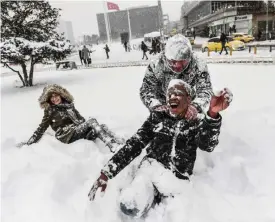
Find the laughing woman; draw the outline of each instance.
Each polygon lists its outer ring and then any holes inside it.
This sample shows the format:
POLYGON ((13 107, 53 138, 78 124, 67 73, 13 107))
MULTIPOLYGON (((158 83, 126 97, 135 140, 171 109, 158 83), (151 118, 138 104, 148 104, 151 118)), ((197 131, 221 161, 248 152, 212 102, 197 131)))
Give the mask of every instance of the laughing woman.
POLYGON ((19 148, 23 145, 30 145, 39 141, 49 126, 55 131, 55 137, 60 141, 64 143, 68 144, 80 139, 94 140, 97 138, 101 139, 110 149, 113 153, 117 146, 123 143, 123 139, 116 137, 115 134, 110 131, 105 124, 100 125, 95 118, 90 118, 87 120, 82 116, 80 114, 74 106, 73 102, 74 100, 73 96, 64 88, 56 84, 52 84, 45 87, 39 99, 40 108, 44 109, 44 115, 42 120, 39 126, 28 141, 19 144, 19 148))

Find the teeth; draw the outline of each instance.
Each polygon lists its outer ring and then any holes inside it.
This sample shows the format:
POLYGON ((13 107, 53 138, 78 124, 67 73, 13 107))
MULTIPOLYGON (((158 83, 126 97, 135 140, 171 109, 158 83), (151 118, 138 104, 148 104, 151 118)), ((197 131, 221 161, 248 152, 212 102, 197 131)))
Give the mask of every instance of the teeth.
POLYGON ((170 103, 170 105, 179 105, 176 103, 170 103))

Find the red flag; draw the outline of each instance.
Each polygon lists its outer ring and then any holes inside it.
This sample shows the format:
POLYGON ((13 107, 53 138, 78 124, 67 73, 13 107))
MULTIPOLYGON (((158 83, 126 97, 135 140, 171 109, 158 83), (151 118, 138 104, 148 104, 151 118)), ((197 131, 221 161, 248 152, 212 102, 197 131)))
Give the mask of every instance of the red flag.
POLYGON ((107 6, 108 10, 119 10, 119 8, 117 4, 111 2, 107 2, 107 6))

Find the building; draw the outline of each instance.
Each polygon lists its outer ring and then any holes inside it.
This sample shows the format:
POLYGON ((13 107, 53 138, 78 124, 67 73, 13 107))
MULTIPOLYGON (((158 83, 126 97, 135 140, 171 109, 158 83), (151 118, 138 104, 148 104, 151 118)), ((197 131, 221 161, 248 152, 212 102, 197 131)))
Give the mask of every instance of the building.
POLYGON ((64 33, 65 38, 70 41, 71 44, 75 44, 75 40, 73 31, 72 22, 70 21, 65 21, 61 19, 59 20, 59 24, 57 28, 57 32, 61 34, 62 33, 64 33))
POLYGON ((256 36, 260 29, 265 37, 266 31, 270 32, 274 32, 275 28, 275 16, 274 3, 271 1, 268 2, 268 7, 264 1, 191 1, 185 1, 181 9, 181 19, 180 17, 182 31, 193 28, 195 29, 197 35, 208 37, 208 36, 213 35, 218 36, 222 32, 228 33, 232 28, 237 32, 244 32, 256 36), (267 25, 267 19, 268 21, 268 28, 267 25))
MULTIPOLYGON (((120 40, 120 34, 122 33, 129 32, 129 27, 128 16, 130 21, 131 31, 131 38, 140 38, 144 36, 144 34, 149 33, 155 31, 159 31, 160 27, 159 16, 159 6, 141 6, 143 7, 130 8, 127 10, 123 10, 111 12, 108 12, 108 17, 110 29, 110 34, 112 41, 116 41, 120 40), (128 15, 129 12, 129 16, 128 15)), ((107 41, 107 35, 105 21, 103 12, 96 15, 97 17, 98 27, 99 31, 100 41, 107 41)))

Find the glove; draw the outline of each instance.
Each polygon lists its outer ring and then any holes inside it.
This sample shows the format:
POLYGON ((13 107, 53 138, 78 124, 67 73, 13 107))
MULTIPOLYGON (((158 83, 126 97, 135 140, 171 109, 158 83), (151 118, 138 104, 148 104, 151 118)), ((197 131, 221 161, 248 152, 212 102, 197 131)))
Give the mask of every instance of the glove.
POLYGON ((23 147, 25 145, 29 145, 28 142, 21 142, 15 145, 17 146, 15 147, 19 148, 23 147))
POLYGON ((188 107, 187 112, 185 114, 184 118, 186 118, 188 120, 192 120, 196 119, 198 114, 198 110, 197 109, 194 105, 190 104, 188 107))
POLYGON ((107 186, 108 177, 103 173, 101 171, 101 174, 99 178, 97 180, 93 185, 88 195, 90 201, 93 201, 98 188, 101 187, 101 192, 103 195, 107 186))

